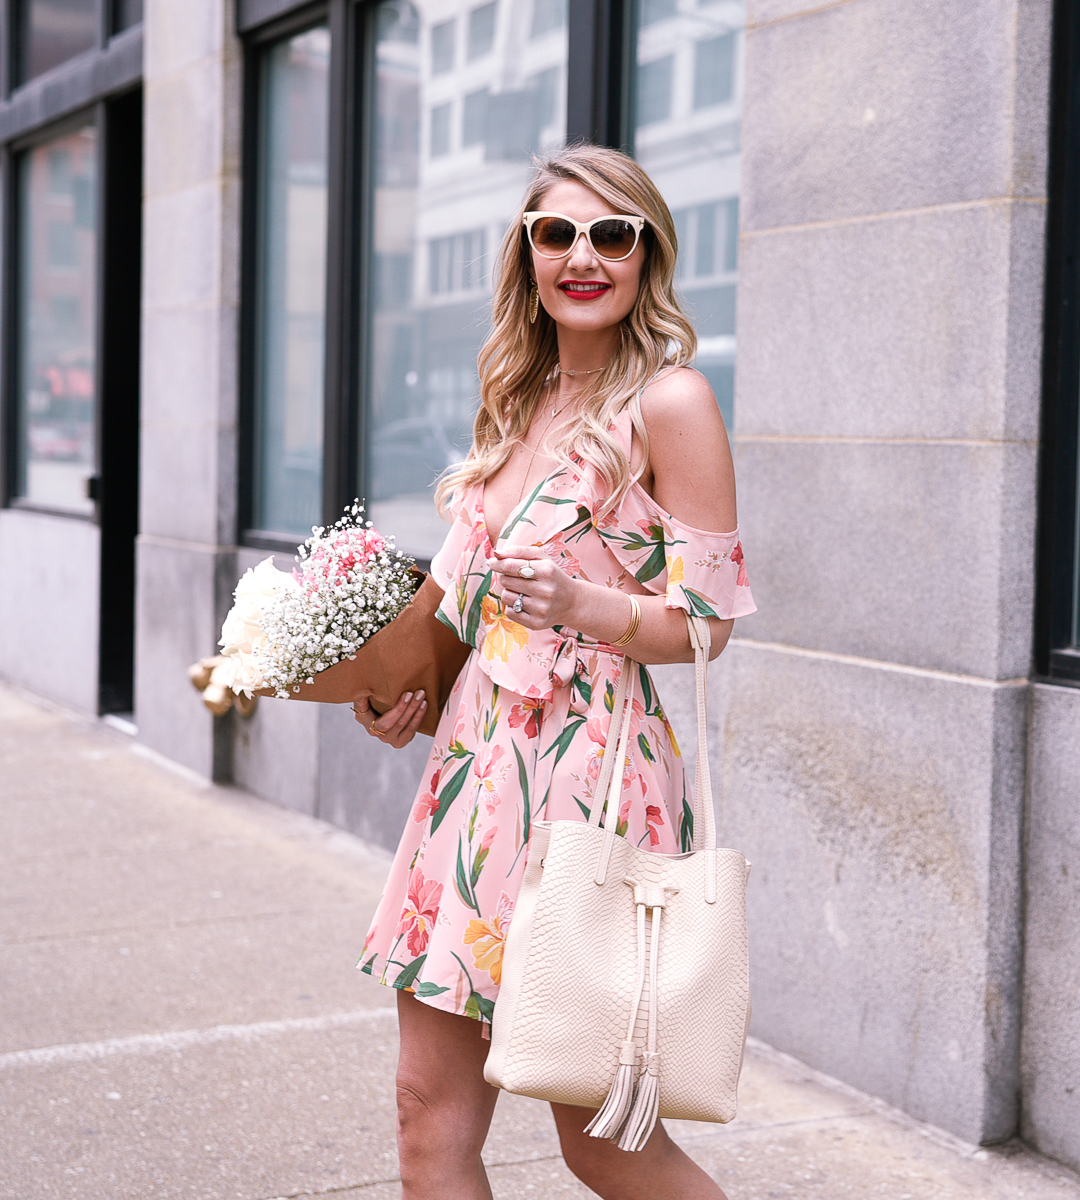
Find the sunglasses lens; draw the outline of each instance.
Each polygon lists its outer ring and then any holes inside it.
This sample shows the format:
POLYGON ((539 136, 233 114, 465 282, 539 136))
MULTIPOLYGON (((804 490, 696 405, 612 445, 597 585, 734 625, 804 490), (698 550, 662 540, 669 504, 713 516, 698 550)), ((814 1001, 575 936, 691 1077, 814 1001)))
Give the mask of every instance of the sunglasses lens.
POLYGON ((596 222, 591 228, 591 240, 596 253, 602 257, 615 260, 627 257, 635 247, 637 233, 633 225, 627 221, 613 218, 596 222))
POLYGON ((572 247, 575 239, 575 227, 567 221, 557 217, 541 217, 532 225, 531 234, 533 246, 540 255, 558 256, 564 254, 572 247))

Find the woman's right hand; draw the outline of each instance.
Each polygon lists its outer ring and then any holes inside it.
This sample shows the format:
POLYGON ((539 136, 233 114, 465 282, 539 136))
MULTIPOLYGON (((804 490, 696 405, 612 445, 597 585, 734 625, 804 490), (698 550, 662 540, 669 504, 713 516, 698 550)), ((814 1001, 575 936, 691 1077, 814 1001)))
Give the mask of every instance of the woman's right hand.
POLYGON ((363 697, 352 705, 356 721, 362 725, 370 735, 395 748, 402 748, 412 740, 426 711, 427 701, 421 689, 414 693, 404 693, 393 707, 381 716, 371 709, 368 697, 363 697))

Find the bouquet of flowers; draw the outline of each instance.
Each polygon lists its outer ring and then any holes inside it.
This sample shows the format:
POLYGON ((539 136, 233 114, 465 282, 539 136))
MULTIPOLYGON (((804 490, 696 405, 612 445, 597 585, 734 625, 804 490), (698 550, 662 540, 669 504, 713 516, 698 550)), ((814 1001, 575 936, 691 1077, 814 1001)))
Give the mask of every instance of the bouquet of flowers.
POLYGON ((354 660, 360 647, 397 617, 412 602, 422 578, 412 558, 395 549, 393 538, 379 533, 364 517, 364 508, 357 500, 331 528, 313 527, 312 535, 298 549, 298 566, 290 573, 275 568, 272 555, 245 573, 235 588, 235 603, 223 624, 220 645, 233 666, 229 684, 235 693, 251 696, 258 689, 272 689, 280 699, 301 691, 301 684, 312 684, 316 675, 346 659, 354 660))

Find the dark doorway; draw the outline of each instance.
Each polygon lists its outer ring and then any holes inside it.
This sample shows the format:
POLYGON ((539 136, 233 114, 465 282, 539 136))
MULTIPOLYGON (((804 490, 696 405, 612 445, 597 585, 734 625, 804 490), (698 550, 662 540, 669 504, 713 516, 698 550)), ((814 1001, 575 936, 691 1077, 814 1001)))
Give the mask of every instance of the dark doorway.
POLYGON ((99 708, 101 713, 131 713, 133 704, 135 596, 135 540, 138 529, 142 171, 142 91, 136 89, 104 104, 101 286, 100 460, 96 484, 101 533, 99 708))

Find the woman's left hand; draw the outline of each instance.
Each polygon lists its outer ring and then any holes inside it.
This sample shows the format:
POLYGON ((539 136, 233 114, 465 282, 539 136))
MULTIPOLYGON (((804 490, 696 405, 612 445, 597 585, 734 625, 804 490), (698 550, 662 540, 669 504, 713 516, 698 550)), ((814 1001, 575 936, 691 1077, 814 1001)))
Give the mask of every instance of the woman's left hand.
POLYGON ((494 574, 492 593, 499 597, 506 611, 514 621, 529 629, 539 630, 559 625, 573 625, 572 613, 577 594, 576 581, 551 560, 541 547, 501 543, 487 565, 494 574), (521 611, 514 611, 519 596, 521 601, 521 611))

